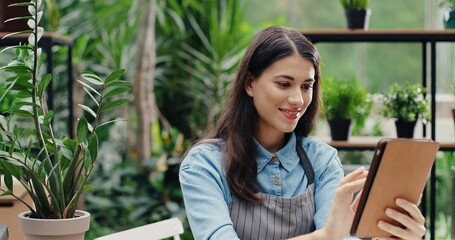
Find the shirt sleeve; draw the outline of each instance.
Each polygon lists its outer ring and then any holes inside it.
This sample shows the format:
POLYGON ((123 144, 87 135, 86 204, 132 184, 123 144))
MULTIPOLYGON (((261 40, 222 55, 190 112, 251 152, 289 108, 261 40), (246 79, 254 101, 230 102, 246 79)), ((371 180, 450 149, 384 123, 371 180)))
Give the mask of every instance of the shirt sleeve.
POLYGON ((320 149, 317 159, 319 162, 317 171, 315 168, 315 204, 316 212, 314 218, 314 222, 317 230, 318 229, 322 228, 325 224, 329 215, 335 195, 336 189, 338 188, 340 180, 343 178, 344 174, 340 161, 337 155, 337 150, 330 148, 325 149, 320 149))
POLYGON ((191 152, 184 160, 180 168, 179 177, 187 215, 194 239, 218 239, 235 240, 239 239, 235 232, 229 212, 228 202, 230 198, 225 178, 221 173, 221 166, 214 164, 216 160, 211 159, 218 156, 206 153, 202 150, 191 152))

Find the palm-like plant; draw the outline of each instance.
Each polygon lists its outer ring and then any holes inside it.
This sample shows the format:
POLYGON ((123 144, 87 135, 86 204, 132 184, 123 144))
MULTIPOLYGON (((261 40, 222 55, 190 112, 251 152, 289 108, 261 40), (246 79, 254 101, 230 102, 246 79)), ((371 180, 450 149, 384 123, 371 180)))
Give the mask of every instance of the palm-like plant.
POLYGON ((93 73, 85 72, 82 76, 85 80, 80 82, 92 100, 94 108, 80 103, 80 107, 94 120, 88 121, 84 116, 79 119, 77 125, 77 137, 73 139, 64 137, 58 138, 54 136, 52 122, 54 111, 47 109, 45 90, 52 79, 51 74, 43 75, 40 70, 45 58, 38 44, 43 34, 44 30, 39 24, 42 18, 44 5, 41 0, 31 0, 30 2, 18 3, 10 6, 23 6, 27 7, 31 15, 13 19, 27 19, 30 30, 10 35, 29 34, 28 44, 10 47, 3 50, 4 51, 12 48, 16 50, 16 57, 6 66, 0 67, 0 69, 12 74, 6 81, 8 90, 0 98, 0 102, 7 93, 15 95, 15 100, 7 111, 8 115, 1 113, 0 122, 0 170, 4 176, 5 185, 0 187, 1 195, 11 195, 21 201, 13 192, 13 178, 17 179, 26 190, 33 200, 34 207, 24 202, 31 211, 30 217, 35 218, 52 219, 69 218, 73 217, 80 196, 95 165, 98 152, 98 142, 97 131, 113 121, 100 122, 101 115, 130 101, 118 96, 130 90, 130 83, 119 79, 125 71, 121 70, 115 71, 103 79, 93 73), (33 127, 29 128, 13 122, 17 118, 22 118, 33 122, 33 127))

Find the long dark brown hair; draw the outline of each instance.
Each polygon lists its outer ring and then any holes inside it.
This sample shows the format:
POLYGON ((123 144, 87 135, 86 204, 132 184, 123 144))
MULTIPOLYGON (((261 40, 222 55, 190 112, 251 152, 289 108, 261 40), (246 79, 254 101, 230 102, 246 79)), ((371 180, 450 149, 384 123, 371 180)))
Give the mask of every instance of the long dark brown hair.
POLYGON ((320 101, 320 55, 312 43, 298 31, 278 26, 271 26, 258 33, 250 44, 245 53, 239 67, 236 78, 230 91, 224 108, 214 129, 208 133, 204 139, 210 139, 217 138, 226 141, 223 148, 226 171, 226 178, 232 194, 241 199, 254 202, 262 201, 254 194, 258 192, 256 183, 257 177, 256 147, 254 139, 258 115, 251 99, 246 93, 245 86, 249 73, 255 79, 259 77, 265 69, 278 60, 291 55, 298 54, 313 63, 315 71, 313 90, 313 100, 299 121, 294 131, 299 135, 307 136, 313 130, 319 109, 320 101))

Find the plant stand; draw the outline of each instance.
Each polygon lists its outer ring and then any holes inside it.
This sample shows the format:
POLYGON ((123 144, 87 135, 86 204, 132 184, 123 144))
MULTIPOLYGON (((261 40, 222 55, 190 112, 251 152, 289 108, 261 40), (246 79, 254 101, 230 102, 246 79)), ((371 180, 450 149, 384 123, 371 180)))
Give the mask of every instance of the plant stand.
POLYGON ((90 223, 90 213, 84 211, 76 210, 75 217, 66 219, 36 219, 27 217, 28 212, 23 212, 18 215, 20 228, 24 235, 26 240, 84 240, 85 232, 88 231, 90 223))

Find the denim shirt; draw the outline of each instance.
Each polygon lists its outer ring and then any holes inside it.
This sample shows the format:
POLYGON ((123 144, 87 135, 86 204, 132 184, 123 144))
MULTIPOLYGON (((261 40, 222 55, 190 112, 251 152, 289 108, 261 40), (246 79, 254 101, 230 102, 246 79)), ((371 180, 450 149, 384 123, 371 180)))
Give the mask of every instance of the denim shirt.
MULTIPOLYGON (((183 194, 188 219, 195 239, 239 239, 235 233, 229 213, 229 205, 231 201, 231 195, 225 175, 225 169, 222 160, 222 153, 220 149, 220 144, 204 143, 192 148, 184 159, 180 167, 179 178, 183 194)), ((296 151, 296 135, 292 133, 286 145, 280 150, 274 154, 269 152, 256 141, 257 151, 257 184, 261 192, 282 197, 294 197, 304 193, 307 186, 307 178, 296 151), (279 161, 272 161, 273 156, 277 157, 279 161)), ((300 136, 302 140, 302 144, 312 164, 315 174, 315 211, 314 222, 317 230, 323 227, 329 214, 335 192, 343 175, 343 170, 335 149, 327 144, 313 138, 300 136)))

